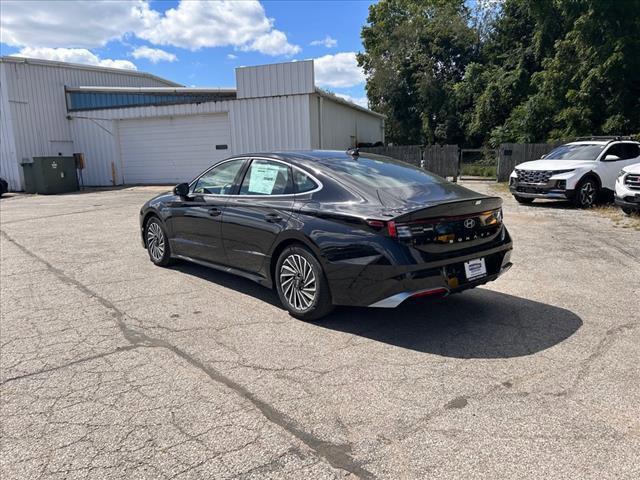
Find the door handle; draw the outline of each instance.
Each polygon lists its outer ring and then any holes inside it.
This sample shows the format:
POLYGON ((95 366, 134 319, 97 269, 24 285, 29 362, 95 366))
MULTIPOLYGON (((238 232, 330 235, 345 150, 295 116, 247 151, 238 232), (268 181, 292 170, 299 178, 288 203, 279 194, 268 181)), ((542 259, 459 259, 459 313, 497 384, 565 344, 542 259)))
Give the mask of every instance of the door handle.
POLYGON ((272 223, 277 223, 282 221, 284 219, 276 213, 266 214, 265 219, 266 221, 272 223))
POLYGON ((214 217, 218 216, 222 214, 222 212, 219 208, 215 207, 209 209, 209 215, 213 217, 214 217))

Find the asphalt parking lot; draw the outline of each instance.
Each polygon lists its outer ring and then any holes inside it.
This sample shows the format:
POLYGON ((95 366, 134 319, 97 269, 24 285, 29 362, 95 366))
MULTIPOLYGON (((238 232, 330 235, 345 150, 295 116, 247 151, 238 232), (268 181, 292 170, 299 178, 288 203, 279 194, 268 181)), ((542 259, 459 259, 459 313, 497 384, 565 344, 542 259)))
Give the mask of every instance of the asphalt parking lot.
MULTIPOLYGON (((395 310, 340 308, 320 325, 289 318, 272 292, 243 279, 184 263, 165 270, 150 264, 138 236, 138 210, 158 188, 141 187, 48 197, 19 195, 1 199, 1 340, 0 379, 2 438, 0 457, 1 479, 60 478, 353 478, 376 479, 433 478, 640 478, 640 231, 618 225, 602 215, 565 207, 521 206, 505 195, 505 220, 514 239, 513 269, 495 283, 450 298, 412 303, 395 310)), ((469 187, 487 192, 495 187, 476 181, 469 187)))

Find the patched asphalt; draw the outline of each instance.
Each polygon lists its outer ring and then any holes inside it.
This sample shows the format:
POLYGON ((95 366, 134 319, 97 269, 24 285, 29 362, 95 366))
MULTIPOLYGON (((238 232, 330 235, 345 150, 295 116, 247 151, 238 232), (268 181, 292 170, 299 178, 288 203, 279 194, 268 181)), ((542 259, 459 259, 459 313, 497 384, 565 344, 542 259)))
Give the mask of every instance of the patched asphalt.
POLYGON ((392 310, 340 308, 320 324, 295 321, 279 305, 275 293, 241 278, 184 263, 165 269, 153 266, 139 243, 138 208, 160 189, 153 187, 138 187, 54 196, 11 195, 0 200, 1 259, 0 472, 1 479, 218 478, 355 478, 374 479, 427 478, 640 478, 640 232, 593 212, 539 202, 523 207, 488 182, 467 182, 471 189, 505 195, 505 220, 514 239, 513 268, 496 282, 446 299, 420 301, 392 310))

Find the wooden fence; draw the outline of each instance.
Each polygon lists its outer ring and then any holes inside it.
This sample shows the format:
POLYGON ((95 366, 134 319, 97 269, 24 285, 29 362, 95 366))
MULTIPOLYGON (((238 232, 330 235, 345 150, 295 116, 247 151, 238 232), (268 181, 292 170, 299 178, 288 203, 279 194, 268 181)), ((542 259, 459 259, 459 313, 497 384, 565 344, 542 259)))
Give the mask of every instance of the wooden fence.
POLYGON ((366 152, 383 155, 398 159, 425 169, 442 177, 457 177, 459 173, 459 150, 457 145, 429 145, 425 146, 415 145, 401 146, 373 147, 360 148, 361 151, 366 152))
POLYGON ((421 166, 422 158, 422 147, 418 145, 408 145, 404 146, 389 146, 375 147, 359 148, 360 151, 372 153, 391 157, 417 166, 421 166))
POLYGON ((509 177, 515 166, 521 163, 538 159, 549 152, 559 144, 537 143, 506 143, 500 145, 498 156, 498 167, 497 178, 499 182, 508 181, 509 177))
POLYGON ((422 167, 428 171, 443 177, 454 177, 456 180, 459 174, 459 149, 457 145, 426 145, 423 150, 423 160, 422 167))

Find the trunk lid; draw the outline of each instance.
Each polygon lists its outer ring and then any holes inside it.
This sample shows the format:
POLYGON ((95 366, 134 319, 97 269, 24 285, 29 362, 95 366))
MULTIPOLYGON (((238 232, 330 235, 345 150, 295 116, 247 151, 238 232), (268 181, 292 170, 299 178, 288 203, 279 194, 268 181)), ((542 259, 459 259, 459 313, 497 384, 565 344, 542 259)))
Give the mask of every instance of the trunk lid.
POLYGON ((479 196, 462 200, 454 200, 409 211, 395 216, 389 224, 389 232, 402 242, 411 244, 415 248, 421 251, 434 254, 474 247, 481 244, 490 242, 498 236, 502 229, 502 199, 498 197, 479 196))

